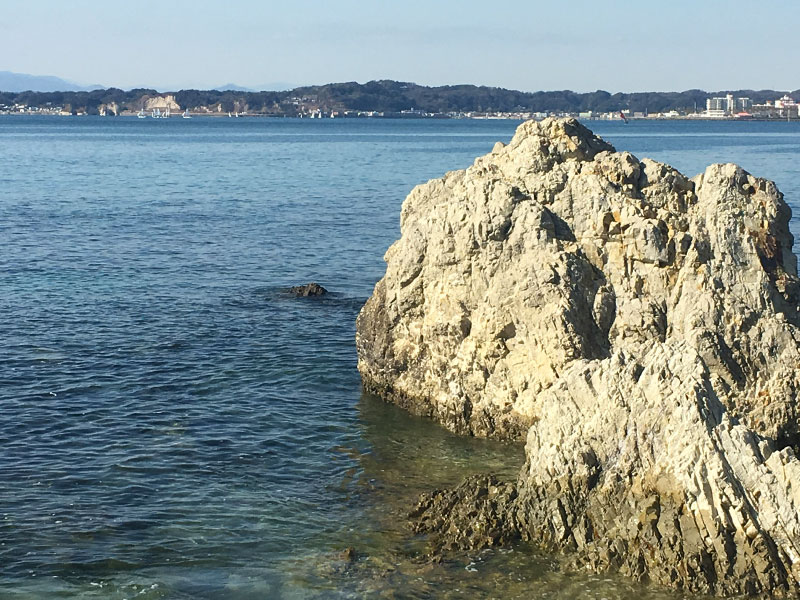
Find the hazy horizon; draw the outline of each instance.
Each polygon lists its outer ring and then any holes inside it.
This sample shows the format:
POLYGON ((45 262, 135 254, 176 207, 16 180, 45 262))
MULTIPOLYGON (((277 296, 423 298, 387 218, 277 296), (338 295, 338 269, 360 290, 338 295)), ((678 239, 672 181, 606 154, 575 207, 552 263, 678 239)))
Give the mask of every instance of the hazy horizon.
POLYGON ((67 3, 45 0, 35 3, 7 0, 0 28, 0 70, 61 78, 74 82, 123 88, 148 87, 162 91, 182 89, 213 89, 229 83, 258 90, 268 82, 302 85, 389 79, 432 85, 476 84, 531 92, 553 90, 622 92, 745 89, 793 90, 799 86, 793 74, 800 50, 788 42, 800 20, 800 7, 773 0, 762 1, 756 10, 742 0, 700 3, 677 0, 665 9, 663 4, 610 1, 600 4, 577 0, 567 7, 513 0, 491 6, 471 0, 443 0, 434 4, 413 0, 394 5, 380 5, 359 0, 342 0, 333 7, 306 0, 289 5, 245 0, 219 8, 196 10, 196 3, 178 0, 166 5, 154 0, 142 0, 134 6, 106 6, 98 12, 96 3, 82 0, 67 3))
MULTIPOLYGON (((96 89, 108 89, 118 87, 100 84, 90 85, 70 80, 51 74, 37 74, 0 71, 0 91, 9 91, 13 93, 18 93, 24 91, 46 92, 55 91, 90 91, 96 89), (19 76, 25 78, 48 80, 59 80, 75 87, 67 89, 47 89, 39 90, 35 88, 15 90, 3 88, 2 84, 5 75, 19 76)), ((280 82, 263 86, 241 86, 234 82, 221 85, 191 88, 171 86, 156 86, 141 84, 117 89, 127 91, 138 89, 150 89, 162 94, 177 92, 190 89, 196 89, 202 91, 212 90, 241 92, 286 91, 298 88, 320 86, 334 84, 349 83, 353 80, 335 82, 292 84, 280 82)), ((527 93, 543 92, 548 93, 566 91, 582 94, 601 91, 613 94, 620 93, 626 94, 637 93, 684 93, 698 88, 662 90, 633 90, 627 91, 604 89, 581 91, 568 89, 536 90, 519 90, 511 88, 498 88, 527 93)), ((701 91, 711 93, 723 93, 729 91, 770 91, 790 93, 800 90, 800 88, 735 88, 701 89, 701 91)), ((458 84, 429 84, 425 87, 443 87, 449 85, 483 85, 466 82, 462 82, 458 84)), ((368 80, 354 82, 362 85, 368 83, 368 80)), ((411 83, 422 85, 417 82, 410 81, 400 83, 411 83)))

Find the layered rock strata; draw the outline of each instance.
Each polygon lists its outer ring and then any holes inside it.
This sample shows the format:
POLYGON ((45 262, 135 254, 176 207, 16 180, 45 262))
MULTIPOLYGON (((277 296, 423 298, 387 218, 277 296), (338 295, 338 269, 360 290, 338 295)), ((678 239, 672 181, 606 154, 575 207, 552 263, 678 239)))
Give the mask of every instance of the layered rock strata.
MULTIPOLYGON (((754 177, 734 165, 713 165, 691 180, 666 165, 617 151, 572 119, 523 123, 508 146, 500 145, 469 168, 416 187, 402 206, 401 237, 386 253, 387 271, 359 316, 356 327, 359 367, 365 387, 418 413, 429 415, 457 433, 526 439, 526 464, 513 492, 503 491, 499 525, 487 539, 500 540, 518 535, 573 552, 582 563, 596 569, 608 568, 686 589, 721 594, 799 591, 800 569, 800 466, 791 449, 800 443, 797 394, 800 384, 800 288, 788 225, 790 212, 774 183, 754 177)), ((485 510, 452 510, 454 497, 437 496, 415 513, 420 528, 443 536, 464 527, 436 517, 437 507, 451 502, 451 515, 486 514, 485 510)), ((471 496, 484 482, 459 496, 469 508, 471 496)))

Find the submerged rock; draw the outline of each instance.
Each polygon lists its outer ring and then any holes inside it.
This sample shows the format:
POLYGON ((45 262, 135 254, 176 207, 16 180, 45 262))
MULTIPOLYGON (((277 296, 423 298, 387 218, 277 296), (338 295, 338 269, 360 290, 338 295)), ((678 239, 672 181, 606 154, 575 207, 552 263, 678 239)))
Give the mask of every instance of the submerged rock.
POLYGON ((447 552, 453 550, 474 550, 488 547, 505 545, 520 538, 520 532, 512 526, 507 516, 517 496, 516 487, 511 483, 499 481, 494 475, 477 475, 469 478, 453 490, 438 490, 421 496, 415 509, 409 514, 412 530, 416 533, 429 534, 430 556, 439 559, 447 552))
POLYGON ((339 555, 342 560, 348 562, 353 562, 358 558, 358 554, 356 550, 351 546, 344 549, 339 555))
POLYGON ((312 282, 307 284, 288 288, 287 292, 297 297, 304 297, 321 296, 327 294, 328 290, 316 283, 312 282))
POLYGON ((774 183, 753 177, 735 165, 713 165, 691 180, 665 164, 617 152, 575 120, 550 120, 523 123, 510 143, 475 161, 474 166, 414 188, 402 207, 401 238, 386 252, 387 271, 358 317, 356 342, 364 387, 415 412, 432 416, 457 433, 526 439, 526 463, 512 496, 491 514, 478 492, 486 482, 464 484, 449 518, 425 517, 445 496, 414 513, 425 531, 438 532, 440 547, 473 547, 477 542, 454 535, 480 514, 498 515, 502 533, 492 544, 515 535, 575 553, 576 560, 596 570, 614 568, 633 576, 696 591, 720 594, 800 591, 800 483, 800 465, 791 448, 800 445, 797 392, 800 388, 800 288, 788 225, 790 212, 774 183))

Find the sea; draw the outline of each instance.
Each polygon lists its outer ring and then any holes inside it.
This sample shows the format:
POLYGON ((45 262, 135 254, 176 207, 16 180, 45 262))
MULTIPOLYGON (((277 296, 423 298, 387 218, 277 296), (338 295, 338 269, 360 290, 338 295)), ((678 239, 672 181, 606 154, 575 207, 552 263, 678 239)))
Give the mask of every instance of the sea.
MULTIPOLYGON (((208 118, 179 119, 2 116, 0 124, 0 599, 113 599, 542 598, 671 599, 683 596, 618 577, 571 570, 558 557, 525 545, 465 554, 436 564, 426 559, 426 542, 410 532, 405 521, 420 492, 458 484, 466 475, 488 471, 513 480, 523 461, 523 446, 455 436, 362 391, 356 365, 353 321, 384 271, 383 253, 399 235, 400 204, 416 184, 468 166, 500 140, 508 143, 520 122, 499 120, 439 120, 208 118), (294 298, 285 288, 314 281, 331 291, 322 298, 294 298)), ((647 121, 585 123, 619 149, 668 163, 692 176, 713 162, 735 162, 756 175, 775 180, 796 214, 800 216, 800 122, 647 121)), ((796 237, 800 230, 796 215, 790 224, 796 237)))

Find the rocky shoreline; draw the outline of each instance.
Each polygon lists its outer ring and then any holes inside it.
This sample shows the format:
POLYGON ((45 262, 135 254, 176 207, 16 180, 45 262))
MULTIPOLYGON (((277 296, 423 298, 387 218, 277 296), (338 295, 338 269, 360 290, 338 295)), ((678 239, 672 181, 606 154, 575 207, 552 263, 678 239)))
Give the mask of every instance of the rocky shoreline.
POLYGON ((402 207, 401 238, 386 252, 387 271, 358 317, 356 339, 364 388, 417 413, 429 416, 456 433, 526 440, 526 462, 516 482, 500 482, 489 477, 472 478, 457 488, 426 494, 412 513, 415 531, 430 535, 434 553, 491 546, 522 538, 571 554, 585 569, 618 571, 635 578, 694 592, 724 594, 800 593, 800 483, 800 464, 793 453, 800 445, 797 394, 800 384, 800 287, 788 224, 790 212, 774 183, 754 177, 734 165, 713 165, 692 180, 666 165, 618 152, 575 120, 550 120, 523 123, 508 146, 500 144, 468 168, 414 188, 402 207))

